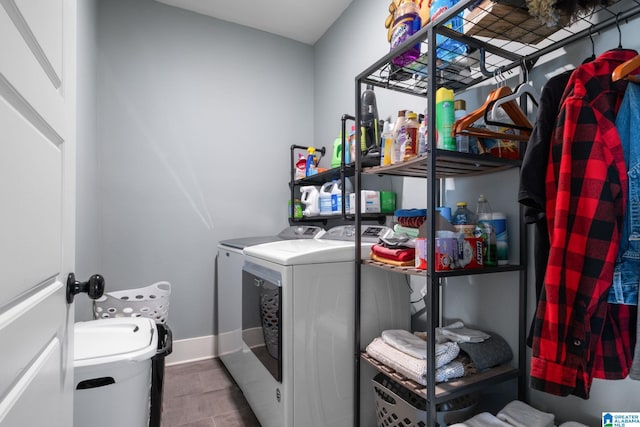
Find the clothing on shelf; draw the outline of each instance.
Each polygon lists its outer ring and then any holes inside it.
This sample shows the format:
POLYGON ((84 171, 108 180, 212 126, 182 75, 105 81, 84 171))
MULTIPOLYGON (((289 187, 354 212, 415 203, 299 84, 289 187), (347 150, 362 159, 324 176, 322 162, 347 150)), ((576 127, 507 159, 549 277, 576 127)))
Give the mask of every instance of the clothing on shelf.
POLYGON ((501 410, 497 413, 497 418, 515 427, 554 427, 555 418, 554 414, 543 412, 521 401, 515 400, 510 402, 501 410))
MULTIPOLYGON (((401 351, 409 355, 418 359, 426 359, 426 341, 425 341, 408 331, 399 329, 394 330, 386 330, 382 332, 381 337, 384 342, 401 351)), ((441 345, 440 347, 442 352, 446 351, 441 345)))
MULTIPOLYGON (((427 369, 426 360, 413 357, 388 344, 381 338, 377 336, 366 348, 366 353, 373 358, 408 378, 422 385, 426 385, 427 369)), ((448 366, 458 356, 460 349, 456 343, 450 342, 436 345, 436 380, 441 382, 454 378, 449 375, 459 375, 460 377, 464 375, 464 365, 458 365, 448 366), (458 367, 462 366, 462 372, 458 367)))
POLYGON ((495 416, 488 412, 482 412, 463 422, 450 425, 449 427, 514 427, 509 424, 501 420, 495 416))
POLYGON ((445 327, 440 328, 436 328, 437 341, 448 340, 460 343, 465 342, 472 342, 476 343, 481 342, 491 337, 490 335, 483 331, 473 329, 465 327, 462 321, 457 321, 445 327))
POLYGON ((563 96, 562 105, 551 137, 545 184, 545 209, 551 246, 542 294, 537 308, 532 345, 531 386, 535 389, 562 396, 572 394, 587 399, 593 378, 624 378, 628 374, 631 349, 619 332, 630 329, 618 327, 631 320, 621 309, 618 314, 623 317, 613 318, 606 300, 612 280, 624 215, 627 179, 623 151, 615 124, 615 117, 627 85, 625 81, 611 82, 611 74, 614 68, 638 53, 632 50, 616 49, 604 53, 593 61, 583 64, 572 73, 563 96))
POLYGON ((460 349, 469 356, 473 365, 479 372, 508 362, 513 359, 513 353, 510 347, 504 338, 497 334, 491 332, 491 337, 481 342, 459 342, 460 349))

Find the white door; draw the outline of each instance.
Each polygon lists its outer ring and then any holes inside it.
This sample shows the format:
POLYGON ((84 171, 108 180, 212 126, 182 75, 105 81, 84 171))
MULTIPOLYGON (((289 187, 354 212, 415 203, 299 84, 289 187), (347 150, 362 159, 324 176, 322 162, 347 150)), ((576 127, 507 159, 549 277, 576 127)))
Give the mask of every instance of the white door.
POLYGON ((73 365, 72 344, 74 313, 72 304, 67 304, 65 294, 67 274, 72 271, 74 263, 75 183, 75 79, 76 0, 0 0, 0 364, 0 427, 27 427, 38 426, 71 427, 73 423, 73 365))

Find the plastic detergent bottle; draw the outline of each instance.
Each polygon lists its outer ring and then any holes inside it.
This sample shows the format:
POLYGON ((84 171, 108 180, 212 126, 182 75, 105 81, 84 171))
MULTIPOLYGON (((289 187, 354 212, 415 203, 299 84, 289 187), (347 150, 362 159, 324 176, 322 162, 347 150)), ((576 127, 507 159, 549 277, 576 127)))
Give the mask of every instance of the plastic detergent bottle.
MULTIPOLYGON (((394 19, 391 34, 390 45, 390 49, 393 50, 415 33, 420 30, 421 26, 420 11, 419 6, 412 0, 402 0, 400 4, 394 13, 394 19)), ((393 64, 399 66, 405 66, 415 61, 420 55, 420 43, 416 43, 413 47, 404 53, 392 59, 393 64)))
MULTIPOLYGON (((334 140, 333 147, 333 154, 331 164, 331 168, 336 168, 341 165, 342 157, 342 152, 343 148, 342 143, 342 133, 341 131, 339 137, 334 140)), ((346 148, 345 153, 345 164, 350 164, 350 150, 346 148)), ((348 145, 347 141, 345 141, 345 145, 348 145)))
POLYGON ((301 193, 301 197, 300 201, 304 206, 303 212, 303 216, 309 217, 310 216, 315 216, 319 215, 320 211, 319 202, 319 194, 318 189, 314 186, 304 186, 300 188, 301 193))
POLYGON ((320 189, 319 193, 319 197, 320 215, 332 215, 331 194, 331 189, 333 185, 333 181, 330 181, 323 184, 320 189))
POLYGON ((403 160, 408 160, 416 156, 417 156, 418 140, 418 130, 420 126, 415 112, 408 112, 406 118, 407 116, 406 125, 406 136, 404 148, 404 153, 403 160))
POLYGON ((452 217, 451 223, 459 233, 465 234, 465 237, 474 237, 475 228, 477 223, 475 214, 467 208, 467 201, 460 201, 456 203, 457 208, 452 217))
MULTIPOLYGON (((466 102, 463 100, 454 100, 454 113, 455 121, 459 120, 467 115, 466 106, 466 102)), ((457 149, 460 152, 469 152, 469 135, 456 135, 455 137, 457 149)))
POLYGON ((447 150, 456 151, 456 139, 451 135, 453 126, 455 120, 454 103, 454 94, 453 90, 442 87, 436 91, 436 114, 437 148, 447 150))
MULTIPOLYGON (((334 180, 331 190, 331 206, 332 214, 337 215, 342 213, 343 189, 341 180, 334 180)), ((353 193, 353 187, 349 179, 345 178, 344 198, 345 202, 345 213, 349 213, 349 194, 353 193)))
MULTIPOLYGON (((457 57, 467 52, 467 46, 461 42, 447 37, 443 35, 436 34, 436 46, 437 44, 436 54, 437 58, 445 62, 451 62, 457 57)), ((430 17, 431 21, 436 20, 443 14, 456 4, 459 0, 432 0, 430 10, 430 17)), ((457 32, 463 33, 463 11, 461 11, 443 25, 457 32)))
POLYGON ((492 223, 493 217, 492 211, 488 201, 484 195, 480 195, 478 199, 476 210, 477 224, 476 236, 483 238, 484 246, 484 266, 497 266, 497 247, 495 230, 492 223))
POLYGON ((423 155, 429 151, 428 142, 428 126, 427 122, 428 118, 426 114, 425 114, 422 122, 418 130, 418 155, 423 155))
POLYGON ((393 135, 393 145, 391 153, 391 163, 393 164, 398 163, 403 161, 403 157, 405 141, 406 137, 406 110, 401 110, 398 112, 398 116, 394 126, 393 135))
POLYGON ((383 140, 382 147, 383 148, 382 153, 381 166, 391 165, 391 154, 393 147, 393 135, 391 129, 390 123, 385 121, 383 127, 382 142, 383 140))
POLYGON ((317 174, 317 170, 315 162, 315 153, 316 149, 313 147, 308 147, 307 152, 308 152, 307 156, 305 173, 307 177, 310 176, 317 174))

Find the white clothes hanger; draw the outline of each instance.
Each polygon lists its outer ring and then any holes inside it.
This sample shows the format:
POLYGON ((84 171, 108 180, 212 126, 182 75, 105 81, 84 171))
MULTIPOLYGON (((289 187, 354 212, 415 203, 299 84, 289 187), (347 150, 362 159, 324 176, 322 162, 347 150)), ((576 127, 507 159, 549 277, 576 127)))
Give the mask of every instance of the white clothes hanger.
POLYGON ((527 95, 537 107, 539 103, 540 96, 538 92, 533 86, 528 83, 523 83, 517 87, 515 92, 502 98, 496 100, 493 105, 491 111, 493 117, 495 117, 497 112, 497 108, 501 105, 507 102, 512 101, 517 101, 523 96, 527 95))

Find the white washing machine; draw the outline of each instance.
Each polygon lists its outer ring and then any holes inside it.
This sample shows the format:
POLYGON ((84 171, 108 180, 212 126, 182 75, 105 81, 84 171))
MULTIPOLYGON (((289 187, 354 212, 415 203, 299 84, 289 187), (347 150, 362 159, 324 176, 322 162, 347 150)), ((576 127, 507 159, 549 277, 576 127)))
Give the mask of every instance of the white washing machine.
POLYGON ((249 246, 278 241, 297 239, 312 239, 325 233, 323 227, 306 225, 289 226, 276 235, 270 236, 261 236, 238 238, 220 241, 218 246, 217 265, 217 307, 216 311, 218 331, 218 355, 231 374, 235 379, 238 370, 243 370, 242 364, 234 362, 242 348, 241 330, 242 326, 241 280, 244 261, 243 249, 249 246))
MULTIPOLYGON (((318 239, 275 242, 245 248, 246 259, 242 277, 243 363, 244 369, 237 382, 263 427, 351 427, 353 423, 354 395, 353 385, 355 360, 360 354, 354 351, 355 255, 355 230, 353 226, 341 226, 332 229, 318 239), (259 321, 248 314, 258 313, 259 321)), ((384 329, 410 328, 409 285, 405 276, 370 267, 362 266, 362 283, 361 348, 365 346, 384 329)), ((370 384, 373 372, 361 378, 362 426, 375 425, 374 400, 370 384)), ((363 255, 368 256, 371 247, 388 228, 379 226, 362 226, 363 255)))

